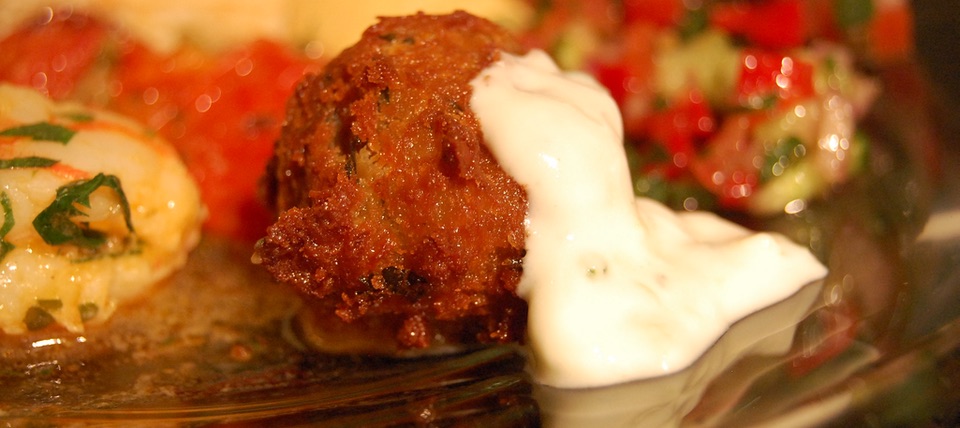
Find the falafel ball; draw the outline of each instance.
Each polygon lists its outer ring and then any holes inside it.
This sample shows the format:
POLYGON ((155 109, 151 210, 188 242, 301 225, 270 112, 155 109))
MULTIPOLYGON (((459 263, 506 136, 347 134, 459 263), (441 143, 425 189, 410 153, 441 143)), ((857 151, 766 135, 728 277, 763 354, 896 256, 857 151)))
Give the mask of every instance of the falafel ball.
POLYGON ((317 329, 348 330, 347 335, 367 335, 376 350, 407 350, 447 344, 498 343, 521 341, 526 321, 526 303, 514 293, 522 272, 527 204, 526 191, 502 170, 486 147, 477 117, 470 111, 471 80, 504 53, 523 54, 525 49, 510 33, 489 21, 461 12, 450 14, 384 18, 364 32, 362 39, 330 62, 321 73, 305 78, 288 104, 287 120, 264 179, 265 196, 279 217, 258 245, 255 257, 276 279, 294 286, 306 295, 317 329))

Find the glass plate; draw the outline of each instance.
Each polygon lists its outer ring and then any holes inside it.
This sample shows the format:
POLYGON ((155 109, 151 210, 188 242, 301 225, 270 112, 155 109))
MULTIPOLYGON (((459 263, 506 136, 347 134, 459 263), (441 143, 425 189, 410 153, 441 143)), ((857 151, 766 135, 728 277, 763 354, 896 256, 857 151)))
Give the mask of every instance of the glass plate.
POLYGON ((254 425, 387 426, 404 425, 509 426, 691 426, 960 425, 960 177, 953 168, 959 161, 954 139, 940 139, 957 128, 952 109, 931 98, 925 74, 912 67, 885 71, 888 90, 866 125, 881 142, 870 156, 872 173, 838 190, 836 196, 797 215, 748 224, 753 227, 780 231, 810 244, 832 269, 828 277, 791 298, 816 301, 812 309, 804 308, 799 325, 778 325, 776 321, 798 317, 790 301, 765 309, 740 322, 692 367, 674 375, 605 388, 563 391, 535 385, 525 373, 523 349, 511 346, 474 348, 446 355, 407 359, 330 355, 309 351, 298 340, 296 317, 302 301, 249 263, 250 248, 208 237, 193 255, 187 267, 143 301, 120 309, 106 326, 78 335, 62 332, 0 338, 0 422, 16 426, 53 425, 254 425), (750 349, 739 358, 729 358, 726 349, 750 349))

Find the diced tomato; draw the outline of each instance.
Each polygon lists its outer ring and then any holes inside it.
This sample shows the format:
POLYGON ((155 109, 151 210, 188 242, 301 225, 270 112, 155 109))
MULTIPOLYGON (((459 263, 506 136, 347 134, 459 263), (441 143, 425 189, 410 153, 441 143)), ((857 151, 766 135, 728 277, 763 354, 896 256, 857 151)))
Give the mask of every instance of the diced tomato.
POLYGON ((754 127, 764 119, 764 114, 760 112, 734 114, 727 116, 717 131, 709 140, 699 156, 691 160, 690 167, 692 174, 703 187, 717 196, 717 203, 725 208, 738 209, 743 208, 760 183, 759 171, 755 163, 757 158, 763 155, 765 149, 751 138, 754 127))
POLYGON ((839 41, 843 39, 843 31, 837 19, 836 8, 836 0, 806 0, 807 29, 809 33, 809 37, 834 41, 839 41))
POLYGON ((629 24, 641 22, 653 23, 662 26, 674 26, 680 23, 686 11, 686 8, 682 0, 623 0, 624 23, 629 24))
POLYGON ((913 13, 908 0, 888 0, 884 1, 868 0, 807 0, 808 26, 812 37, 849 43, 869 60, 880 64, 908 60, 914 53, 915 42, 913 13))
POLYGON ((663 111, 653 113, 649 118, 648 132, 651 139, 664 146, 668 154, 675 156, 675 163, 679 162, 678 167, 686 167, 686 159, 692 159, 703 141, 715 132, 715 116, 707 102, 699 91, 694 90, 663 111), (676 158, 677 154, 684 158, 676 158))
POLYGON ((100 56, 103 44, 108 32, 107 26, 84 15, 59 10, 38 18, 11 34, 0 42, 0 80, 31 87, 55 99, 61 100, 70 96, 79 82, 92 68, 100 56))
POLYGON ((643 133, 642 129, 649 113, 649 107, 654 97, 652 83, 654 79, 655 66, 653 61, 659 29, 654 25, 647 23, 636 23, 621 29, 615 49, 609 49, 591 59, 585 68, 595 76, 600 83, 607 87, 614 99, 620 107, 626 134, 631 137, 638 137, 643 133))
POLYGON ((879 8, 868 25, 867 37, 868 41, 867 50, 871 58, 879 62, 885 62, 902 61, 910 58, 913 54, 914 38, 913 18, 911 9, 905 4, 901 3, 879 8))
POLYGON ((769 104, 768 100, 772 98, 776 101, 790 101, 814 95, 813 78, 813 65, 788 55, 757 49, 745 49, 741 61, 742 67, 738 84, 737 100, 740 105, 756 107, 758 100, 763 104, 769 104))
POLYGON ((618 105, 622 105, 627 97, 627 86, 631 76, 631 71, 629 66, 621 62, 614 63, 610 63, 602 61, 595 61, 588 65, 589 71, 597 80, 601 84, 609 91, 612 98, 616 101, 618 105))
POLYGON ((734 34, 744 37, 748 42, 764 47, 779 49, 800 46, 806 42, 808 35, 807 22, 805 16, 805 8, 803 0, 770 0, 768 1, 748 1, 716 2, 712 4, 709 13, 709 20, 711 24, 734 34))

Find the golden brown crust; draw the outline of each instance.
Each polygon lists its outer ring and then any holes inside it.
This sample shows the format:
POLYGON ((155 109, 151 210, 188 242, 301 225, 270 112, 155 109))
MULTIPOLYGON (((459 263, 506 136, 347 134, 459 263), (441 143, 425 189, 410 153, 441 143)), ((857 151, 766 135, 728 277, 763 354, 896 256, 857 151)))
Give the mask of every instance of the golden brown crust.
POLYGON ((258 247, 258 255, 272 275, 314 297, 316 310, 333 311, 344 321, 395 327, 398 348, 422 348, 438 342, 508 342, 522 339, 527 307, 514 293, 519 278, 525 238, 523 224, 527 206, 525 191, 502 170, 485 147, 479 125, 469 107, 471 79, 497 59, 500 51, 521 53, 522 49, 509 33, 486 20, 461 12, 440 16, 419 15, 383 19, 364 33, 361 41, 333 60, 322 73, 305 79, 289 104, 288 118, 266 177, 267 196, 280 216, 258 247))

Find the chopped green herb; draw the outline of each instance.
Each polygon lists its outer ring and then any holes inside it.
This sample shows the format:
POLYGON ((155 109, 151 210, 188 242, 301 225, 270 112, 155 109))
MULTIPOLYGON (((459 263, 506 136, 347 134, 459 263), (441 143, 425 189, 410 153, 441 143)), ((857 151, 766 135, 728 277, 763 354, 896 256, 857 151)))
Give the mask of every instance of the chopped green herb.
POLYGON ((688 10, 679 26, 680 35, 683 40, 689 40, 696 35, 702 33, 709 25, 709 15, 705 7, 700 7, 698 8, 688 10))
POLYGON ((39 213, 33 221, 34 227, 46 243, 53 245, 73 244, 83 248, 96 248, 105 242, 107 236, 102 232, 91 229, 86 223, 73 221, 71 217, 86 216, 83 212, 73 204, 78 204, 85 207, 90 207, 89 197, 93 192, 101 187, 107 187, 115 191, 119 198, 126 226, 130 232, 134 233, 129 205, 118 177, 100 173, 88 180, 78 180, 67 184, 59 188, 55 199, 49 206, 39 213))
POLYGON ((833 75, 837 73, 838 65, 837 59, 833 55, 829 55, 824 59, 823 63, 826 70, 829 75, 833 75))
POLYGON ((46 122, 41 122, 33 124, 24 125, 7 129, 0 131, 0 136, 24 137, 28 137, 36 141, 51 141, 66 144, 72 139, 76 132, 68 128, 46 122))
POLYGON ((554 6, 554 0, 537 0, 535 6, 535 10, 538 16, 542 17, 541 18, 552 10, 554 6))
POLYGON ((764 162, 764 166, 761 170, 761 181, 764 182, 778 176, 782 175, 785 169, 796 163, 800 158, 804 157, 806 153, 806 149, 799 138, 792 136, 781 140, 771 149, 765 153, 764 162))
POLYGON ((0 169, 29 168, 44 168, 49 167, 59 162, 58 160, 54 159, 32 156, 27 157, 23 157, 8 159, 0 159, 0 169))
POLYGON ((45 310, 50 311, 62 309, 63 305, 62 300, 58 299, 37 299, 37 306, 45 310))
POLYGON ((99 307, 94 303, 89 302, 80 305, 78 309, 80 314, 81 320, 85 322, 90 320, 94 318, 98 313, 99 307))
POLYGON ((776 106, 779 99, 778 95, 769 95, 764 97, 763 98, 762 103, 760 109, 766 110, 772 108, 776 106))
POLYGON ((843 27, 848 29, 859 26, 868 22, 873 15, 874 11, 873 0, 837 0, 835 3, 835 11, 838 23, 843 27))
POLYGON ((55 321, 54 317, 41 307, 37 306, 33 306, 28 309, 24 317, 23 322, 29 330, 33 331, 41 329, 51 324, 55 321))
POLYGON ((94 116, 88 113, 82 112, 77 112, 66 115, 66 117, 76 122, 91 122, 94 118, 94 116))
POLYGON ((0 192, 0 208, 2 208, 3 222, 0 226, 0 261, 11 251, 16 247, 14 245, 5 240, 6 235, 11 231, 15 223, 12 206, 10 199, 6 192, 0 192))
POLYGON ((658 112, 667 110, 670 106, 670 104, 666 97, 658 94, 653 101, 654 110, 658 112))

